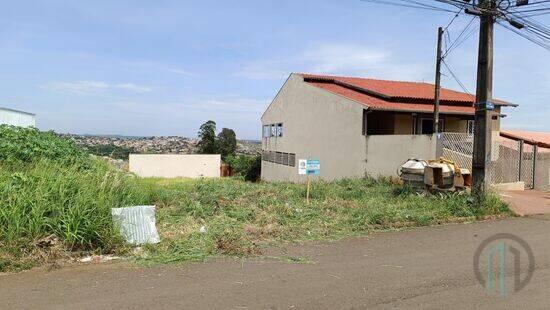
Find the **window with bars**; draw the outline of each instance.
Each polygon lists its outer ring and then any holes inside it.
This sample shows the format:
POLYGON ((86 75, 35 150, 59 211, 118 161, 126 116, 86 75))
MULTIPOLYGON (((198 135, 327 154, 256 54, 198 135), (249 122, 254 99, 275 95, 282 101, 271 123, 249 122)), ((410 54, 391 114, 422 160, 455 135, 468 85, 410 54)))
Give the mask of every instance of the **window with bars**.
POLYGON ((262 150, 261 157, 263 162, 264 161, 279 164, 287 166, 295 167, 296 163, 296 155, 293 153, 282 152, 276 151, 272 151, 262 150))
POLYGON ((265 138, 275 137, 275 138, 279 137, 283 137, 283 123, 277 123, 275 124, 271 124, 263 125, 262 128, 262 137, 265 138))

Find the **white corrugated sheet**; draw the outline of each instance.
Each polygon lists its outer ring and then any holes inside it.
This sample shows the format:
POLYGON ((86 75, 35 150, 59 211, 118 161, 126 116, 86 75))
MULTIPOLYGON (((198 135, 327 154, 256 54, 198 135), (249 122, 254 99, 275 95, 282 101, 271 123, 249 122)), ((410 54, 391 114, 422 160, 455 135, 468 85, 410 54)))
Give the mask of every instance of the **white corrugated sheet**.
POLYGON ((137 245, 149 243, 156 243, 160 242, 160 238, 156 228, 155 210, 155 206, 133 206, 135 207, 113 208, 111 209, 114 222, 117 224, 123 237, 125 237, 126 241, 131 244, 137 245))

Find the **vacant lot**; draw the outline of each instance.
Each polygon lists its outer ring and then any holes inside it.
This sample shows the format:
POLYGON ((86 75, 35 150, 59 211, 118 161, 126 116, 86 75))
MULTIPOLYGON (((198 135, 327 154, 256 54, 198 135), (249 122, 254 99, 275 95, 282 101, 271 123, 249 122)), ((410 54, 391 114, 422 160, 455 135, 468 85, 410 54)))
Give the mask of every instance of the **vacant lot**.
POLYGON ((312 198, 310 205, 305 202, 305 186, 301 184, 279 183, 251 183, 236 179, 186 180, 182 179, 176 180, 149 179, 143 181, 143 186, 152 193, 151 201, 158 206, 157 220, 162 240, 160 244, 146 247, 145 261, 170 262, 190 260, 201 260, 209 256, 224 254, 231 255, 261 255, 266 245, 284 242, 330 239, 366 234, 371 231, 430 225, 460 221, 471 221, 482 218, 509 215, 509 209, 496 197, 489 197, 483 205, 473 205, 470 195, 460 194, 428 196, 415 193, 399 185, 383 180, 364 179, 313 183, 312 198))

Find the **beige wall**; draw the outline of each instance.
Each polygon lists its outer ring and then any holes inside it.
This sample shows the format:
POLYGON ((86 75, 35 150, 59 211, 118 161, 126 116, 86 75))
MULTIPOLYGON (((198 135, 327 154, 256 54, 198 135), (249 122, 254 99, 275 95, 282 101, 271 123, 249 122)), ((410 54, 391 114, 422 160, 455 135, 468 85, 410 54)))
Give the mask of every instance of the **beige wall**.
POLYGON ((460 119, 459 117, 447 116, 445 116, 445 132, 451 132, 455 133, 463 132, 463 133, 467 132, 467 120, 460 119))
POLYGON ((373 177, 386 176, 397 176, 398 169, 404 162, 411 158, 424 159, 436 159, 436 138, 432 135, 373 135, 366 137, 367 145, 367 159, 365 169, 369 175, 373 177))
POLYGON ((189 178, 212 177, 220 177, 221 155, 183 155, 161 154, 130 154, 129 159, 129 170, 137 175, 141 177, 155 177, 170 178, 185 177, 189 178))
POLYGON ((394 134, 399 135, 405 135, 412 134, 412 130, 413 118, 412 114, 395 114, 395 121, 394 134))

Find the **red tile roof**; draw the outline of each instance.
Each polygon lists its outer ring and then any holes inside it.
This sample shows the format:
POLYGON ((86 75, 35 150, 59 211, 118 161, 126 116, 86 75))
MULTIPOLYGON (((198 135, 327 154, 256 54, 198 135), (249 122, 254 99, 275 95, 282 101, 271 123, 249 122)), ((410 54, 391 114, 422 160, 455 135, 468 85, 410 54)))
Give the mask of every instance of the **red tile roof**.
MULTIPOLYGON (((415 112, 433 112, 434 89, 434 85, 426 83, 380 80, 351 77, 342 77, 321 75, 301 74, 304 77, 304 81, 309 84, 358 102, 370 107, 371 109, 378 110, 415 112)), ((475 96, 448 89, 441 88, 440 112, 446 114, 464 114, 473 115, 475 111, 473 105, 475 100, 475 96)), ((495 100, 496 104, 507 105, 504 101, 495 100)))
POLYGON ((536 144, 541 147, 550 148, 550 132, 543 132, 520 130, 501 130, 500 135, 503 137, 515 140, 523 140, 530 144, 536 144))

